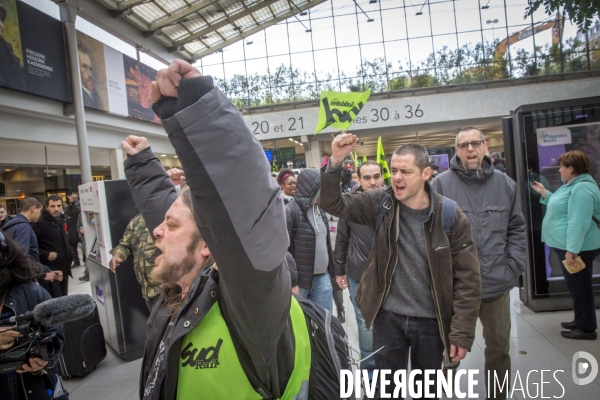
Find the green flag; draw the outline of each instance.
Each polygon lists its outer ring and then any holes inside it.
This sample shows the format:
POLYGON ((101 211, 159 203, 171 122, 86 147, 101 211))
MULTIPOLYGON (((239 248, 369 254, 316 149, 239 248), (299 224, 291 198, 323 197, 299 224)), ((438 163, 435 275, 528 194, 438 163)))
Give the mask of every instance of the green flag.
POLYGON ((273 159, 272 164, 272 172, 279 172, 279 168, 273 159))
POLYGON ((357 152, 353 152, 353 156, 355 164, 355 167, 358 167, 361 163, 361 162, 358 157, 356 153, 357 152))
POLYGON ((364 155, 361 163, 361 164, 367 161, 367 157, 365 156, 364 155))
POLYGON ((381 165, 383 173, 383 177, 385 182, 388 187, 390 184, 390 179, 391 177, 387 161, 386 161, 383 147, 381 139, 381 137, 378 138, 377 149, 377 163, 381 165))
POLYGON ((322 91, 319 106, 319 116, 316 129, 315 134, 329 126, 335 127, 341 130, 347 130, 350 126, 370 96, 371 90, 364 92, 348 92, 322 91))

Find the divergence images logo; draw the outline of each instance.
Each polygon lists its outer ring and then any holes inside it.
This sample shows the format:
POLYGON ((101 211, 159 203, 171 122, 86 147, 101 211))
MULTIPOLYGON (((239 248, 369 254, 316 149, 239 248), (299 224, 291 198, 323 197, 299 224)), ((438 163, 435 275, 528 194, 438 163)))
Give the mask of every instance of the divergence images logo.
POLYGON ((580 351, 575 353, 572 359, 572 377, 575 384, 580 385, 586 385, 592 382, 596 377, 598 373, 598 363, 594 356, 584 351, 580 351), (586 377, 582 377, 588 372, 590 373, 586 377))

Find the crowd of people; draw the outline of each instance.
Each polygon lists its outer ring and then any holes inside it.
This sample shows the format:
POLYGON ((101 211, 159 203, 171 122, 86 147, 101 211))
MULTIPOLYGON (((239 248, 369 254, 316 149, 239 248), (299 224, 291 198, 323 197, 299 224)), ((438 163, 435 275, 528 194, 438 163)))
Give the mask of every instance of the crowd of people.
MULTIPOLYGON (((508 383, 490 398, 505 399, 510 384, 510 291, 527 266, 526 227, 514 181, 499 169, 499 153, 489 155, 484 133, 474 126, 461 129, 456 135, 451 168, 435 177, 426 148, 413 143, 396 148, 390 160, 391 184, 384 185, 382 166, 369 160, 357 167, 355 177, 343 167, 345 157, 353 151, 359 139, 347 132, 334 137, 328 162, 320 169, 306 168, 297 175, 287 168, 271 179, 269 164, 260 145, 233 104, 213 84, 212 79, 180 59, 159 72, 150 92, 154 112, 160 117, 184 169, 166 171, 144 137, 130 136, 121 144, 128 155, 124 171, 140 214, 131 219, 118 246, 111 251, 110 269, 114 272, 130 254, 150 313, 139 391, 139 399, 236 398, 319 399, 330 384, 316 375, 328 368, 316 354, 314 327, 305 320, 304 299, 309 299, 331 315, 335 303, 339 320, 345 320, 342 291, 349 290, 359 335, 360 367, 372 376, 374 369, 402 370, 411 369, 455 369, 473 347, 477 319, 481 322, 485 344, 485 369, 508 383), (330 238, 329 215, 339 218, 335 243, 330 238), (244 164, 244 180, 233 173, 244 164)), ((0 307, 1 319, 18 315, 49 297, 67 295, 72 266, 78 265, 77 244, 80 240, 81 215, 76 194, 70 197, 70 208, 65 212, 61 197, 52 194, 43 205, 34 196, 22 199, 17 217, 2 220, 0 267, 0 304, 20 303, 18 307, 0 307)), ((563 274, 574 301, 575 321, 563 323, 563 336, 572 339, 597 339, 591 268, 573 271, 579 259, 590 266, 600 251, 600 191, 589 173, 589 161, 584 153, 574 149, 558 159, 564 185, 553 194, 537 181, 531 184, 548 208, 541 238, 564 262, 563 274)), ((21 399, 24 391, 35 390, 41 400, 43 390, 57 388, 56 360, 32 359, 12 374, 0 374, 0 398, 21 399)), ((17 345, 20 339, 13 326, 0 327, 0 351, 17 345)), ((430 385, 433 393, 437 383, 421 379, 415 384, 430 385)))

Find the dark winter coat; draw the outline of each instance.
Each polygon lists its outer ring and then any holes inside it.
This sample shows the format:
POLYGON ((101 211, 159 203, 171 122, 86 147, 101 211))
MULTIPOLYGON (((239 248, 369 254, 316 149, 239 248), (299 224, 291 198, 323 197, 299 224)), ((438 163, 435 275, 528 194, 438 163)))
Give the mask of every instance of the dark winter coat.
MULTIPOLYGON (((48 400, 52 398, 47 395, 47 389, 54 390, 57 382, 59 378, 54 367, 58 362, 62 351, 64 339, 62 324, 52 328, 48 333, 57 333, 53 343, 56 351, 55 356, 51 358, 46 368, 47 374, 37 374, 27 373, 19 374, 27 400, 48 400)), ((34 309, 35 306, 51 298, 49 294, 41 287, 32 282, 12 284, 9 288, 4 303, 4 307, 8 307, 13 310, 14 314, 18 316, 34 309)), ((19 338, 16 343, 22 343, 24 338, 19 338)))
POLYGON ((494 169, 491 165, 491 159, 484 156, 482 171, 468 171, 464 169, 459 158, 455 154, 450 163, 450 170, 446 171, 433 180, 431 187, 440 194, 456 201, 469 220, 480 263, 483 298, 495 297, 505 293, 513 288, 516 278, 524 272, 526 264, 526 242, 525 223, 517 196, 516 184, 509 176, 494 169))
POLYGON ((2 230, 13 238, 17 242, 24 253, 35 262, 40 262, 37 237, 29 220, 23 214, 17 214, 12 220, 5 224, 2 230))
POLYGON ((37 236, 40 256, 40 262, 54 270, 58 270, 62 271, 64 276, 72 276, 71 271, 71 265, 73 261, 72 249, 69 243, 68 237, 64 229, 64 221, 61 217, 55 218, 45 209, 40 218, 36 223, 32 224, 34 231, 37 236), (50 252, 57 252, 57 258, 51 261, 48 258, 50 252))
POLYGON ((493 163, 494 169, 500 172, 505 173, 506 173, 506 170, 504 165, 502 161, 500 160, 498 160, 493 163))
POLYGON ((67 221, 69 244, 75 244, 80 242, 78 227, 78 221, 81 210, 77 202, 71 202, 67 214, 68 218, 67 221))
MULTIPOLYGON (((309 215, 312 211, 310 205, 311 199, 318 195, 320 188, 320 173, 317 169, 306 169, 298 176, 296 193, 294 200, 286 205, 286 222, 288 231, 290 246, 288 250, 294 258, 298 275, 298 287, 311 290, 315 259, 315 241, 316 235, 313 227, 308 221, 309 215)), ((329 260, 328 272, 333 274, 333 259, 328 220, 325 212, 319 210, 319 212, 327 230, 327 249, 329 260)))
POLYGON ((11 220, 14 218, 10 217, 7 213, 7 215, 5 215, 5 219, 0 222, 0 229, 3 229, 6 224, 11 220))
MULTIPOLYGON (((336 276, 347 275, 356 281, 360 281, 362 275, 367 266, 368 258, 373 245, 375 235, 372 227, 367 225, 361 225, 341 219, 339 219, 335 244, 334 259, 334 273, 336 276)), ((359 187, 356 192, 363 192, 362 188, 359 187)))
MULTIPOLYGON (((451 363, 448 356, 451 344, 470 350, 475 336, 475 329, 481 298, 481 283, 479 271, 479 264, 468 221, 463 212, 458 207, 450 236, 445 234, 442 218, 443 197, 435 192, 425 182, 425 187, 430 197, 430 208, 428 217, 423 226, 432 284, 432 293, 442 340, 445 349, 444 362, 447 366, 451 363)), ((371 326, 392 285, 392 277, 398 261, 397 230, 403 228, 395 223, 400 217, 399 212, 400 206, 394 195, 391 187, 381 190, 350 194, 342 194, 339 185, 339 168, 329 167, 321 176, 321 207, 331 214, 355 223, 375 227, 383 198, 388 195, 392 202, 392 207, 383 219, 377 232, 375 245, 370 255, 369 263, 362 277, 356 299, 367 326, 371 326)))

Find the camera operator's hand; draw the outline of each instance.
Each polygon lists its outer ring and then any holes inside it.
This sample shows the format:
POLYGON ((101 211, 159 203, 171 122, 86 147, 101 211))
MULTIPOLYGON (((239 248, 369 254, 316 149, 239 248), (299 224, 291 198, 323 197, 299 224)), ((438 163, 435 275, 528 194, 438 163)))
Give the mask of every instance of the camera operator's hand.
POLYGON ((18 338, 22 336, 19 332, 15 331, 16 326, 11 327, 4 327, 0 328, 0 350, 8 350, 14 345, 14 341, 18 338))
POLYGON ((48 363, 49 362, 39 358, 30 358, 29 360, 29 364, 23 364, 21 370, 20 370, 15 371, 19 373, 32 372, 36 372, 42 370, 48 363))

